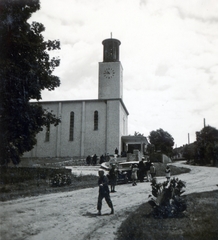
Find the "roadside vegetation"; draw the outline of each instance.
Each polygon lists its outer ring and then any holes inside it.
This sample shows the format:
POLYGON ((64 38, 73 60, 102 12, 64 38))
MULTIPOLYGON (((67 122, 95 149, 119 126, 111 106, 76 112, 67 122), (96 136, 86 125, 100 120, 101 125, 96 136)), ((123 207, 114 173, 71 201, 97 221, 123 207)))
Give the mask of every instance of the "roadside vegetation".
POLYGON ((173 151, 173 156, 186 159, 189 164, 207 166, 205 165, 214 166, 218 166, 218 131, 216 128, 209 126, 205 126, 201 131, 197 132, 196 133, 196 141, 192 143, 184 145, 184 146, 179 148, 175 148, 173 151))
MULTIPOLYGON (((213 192, 184 195, 187 205, 186 211, 172 218, 155 218, 151 211, 153 211, 152 207, 148 202, 141 205, 138 209, 131 213, 127 212, 127 218, 121 225, 116 236, 118 240, 151 239, 181 239, 185 240, 194 239, 217 239, 218 233, 217 220, 218 222, 218 212, 213 210, 218 209, 218 204, 217 200, 218 196, 218 191, 213 192)), ((81 175, 77 176, 71 174, 71 184, 60 187, 52 187, 50 183, 50 174, 40 178, 35 177, 29 178, 28 174, 26 180, 24 175, 19 178, 19 175, 16 176, 16 182, 12 181, 12 179, 8 178, 7 182, 3 182, 3 174, 0 174, 0 201, 5 201, 20 198, 52 193, 72 191, 85 188, 96 187, 98 177, 93 175, 81 175)), ((36 170, 45 166, 49 169, 47 172, 49 174, 52 167, 48 165, 55 163, 56 168, 55 175, 57 170, 64 171, 62 167, 57 168, 58 164, 58 159, 51 159, 45 163, 38 160, 36 170)), ((187 173, 190 171, 188 168, 171 166, 171 176, 187 173)), ((162 163, 154 163, 157 170, 157 176, 165 176, 165 171, 166 165, 162 163)), ((10 167, 18 170, 20 167, 10 167)), ((80 165, 78 161, 74 164, 80 165)), ((37 174, 30 174, 33 176, 37 176, 37 174)), ((72 165, 69 161, 67 165, 72 165)), ((12 175, 15 177, 16 173, 12 175)))
MULTIPOLYGON (((22 167, 7 167, 7 170, 4 170, 2 166, 0 169, 0 201, 5 201, 22 197, 36 196, 42 194, 47 194, 57 192, 74 191, 83 188, 96 187, 98 177, 93 175, 88 175, 84 176, 82 175, 76 176, 70 173, 71 180, 71 184, 58 187, 53 187, 51 183, 51 179, 57 174, 65 174, 69 175, 70 171, 69 169, 63 169, 63 162, 57 159, 37 160, 37 167, 28 167, 32 160, 27 159, 22 161, 22 167)), ((188 172, 191 171, 187 168, 171 166, 171 176, 188 172)), ((157 176, 165 176, 165 172, 166 164, 160 163, 154 163, 157 171, 157 176)), ((79 160, 74 163, 67 161, 64 163, 69 166, 70 165, 79 165, 79 160)), ((83 167, 84 165, 83 161, 82 163, 83 167)))
POLYGON ((175 239, 192 240, 213 240, 218 239, 218 210, 218 201, 217 203, 218 195, 218 191, 213 191, 211 192, 195 193, 184 196, 187 203, 187 210, 179 216, 171 218, 155 218, 152 214, 152 207, 147 203, 142 204, 136 211, 132 212, 122 224, 118 231, 117 236, 117 240, 147 240, 145 239, 154 240, 162 239, 171 240, 175 239))

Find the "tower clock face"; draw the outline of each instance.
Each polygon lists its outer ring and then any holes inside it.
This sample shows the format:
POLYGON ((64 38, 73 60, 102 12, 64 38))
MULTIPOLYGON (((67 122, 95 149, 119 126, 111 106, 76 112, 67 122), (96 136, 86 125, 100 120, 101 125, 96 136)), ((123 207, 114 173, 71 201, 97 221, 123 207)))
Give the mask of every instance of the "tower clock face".
POLYGON ((103 73, 103 74, 106 79, 110 79, 114 77, 113 76, 115 75, 115 70, 111 68, 106 68, 103 73))

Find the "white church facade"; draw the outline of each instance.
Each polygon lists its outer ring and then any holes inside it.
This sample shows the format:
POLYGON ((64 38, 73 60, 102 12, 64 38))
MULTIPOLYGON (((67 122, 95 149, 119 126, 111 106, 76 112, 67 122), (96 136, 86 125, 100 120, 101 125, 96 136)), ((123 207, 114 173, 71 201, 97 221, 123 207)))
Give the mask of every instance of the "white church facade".
POLYGON ((44 128, 44 130, 37 135, 37 143, 33 149, 29 152, 24 154, 24 157, 83 157, 95 154, 99 156, 106 153, 113 154, 116 147, 119 152, 126 150, 126 143, 123 142, 122 137, 128 135, 128 116, 129 114, 123 100, 123 69, 119 57, 119 51, 120 41, 116 39, 111 38, 103 41, 103 62, 99 62, 98 91, 98 99, 88 100, 46 101, 39 102, 44 108, 61 118, 61 123, 56 127, 52 125, 48 128, 44 128))

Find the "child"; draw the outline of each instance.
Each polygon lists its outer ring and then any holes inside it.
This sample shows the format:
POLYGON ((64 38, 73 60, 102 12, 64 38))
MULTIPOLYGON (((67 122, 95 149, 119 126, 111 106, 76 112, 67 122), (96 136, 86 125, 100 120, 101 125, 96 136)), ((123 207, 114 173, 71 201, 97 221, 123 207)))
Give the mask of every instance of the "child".
POLYGON ((108 205, 111 209, 111 214, 114 214, 114 211, 112 202, 110 198, 110 196, 108 184, 108 179, 104 174, 104 173, 103 169, 99 169, 98 173, 99 175, 98 186, 99 184, 99 192, 97 205, 98 215, 101 215, 102 201, 104 197, 108 205))
POLYGON ((109 176, 111 188, 111 192, 116 192, 115 189, 116 184, 117 180, 117 172, 116 165, 114 164, 112 164, 112 166, 110 170, 109 171, 109 176))
POLYGON ((170 179, 170 171, 171 173, 170 168, 167 164, 167 166, 165 171, 167 180, 168 182, 170 179))
POLYGON ((133 183, 132 181, 132 186, 133 186, 137 185, 136 180, 137 182, 138 177, 137 179, 137 174, 138 168, 137 164, 133 164, 132 167, 132 171, 131 176, 133 183))

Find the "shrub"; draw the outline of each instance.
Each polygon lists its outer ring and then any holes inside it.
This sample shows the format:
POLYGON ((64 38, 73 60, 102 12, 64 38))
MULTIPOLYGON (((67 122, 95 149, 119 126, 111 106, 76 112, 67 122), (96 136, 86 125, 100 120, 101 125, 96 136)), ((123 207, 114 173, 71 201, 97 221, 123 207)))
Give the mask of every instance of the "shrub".
POLYGON ((153 210, 152 215, 156 218, 161 218, 174 217, 186 210, 187 206, 185 200, 181 198, 181 194, 182 194, 186 191, 182 190, 185 188, 185 182, 182 181, 177 178, 177 179, 174 178, 169 181, 166 181, 162 183, 157 183, 156 179, 154 178, 151 185, 152 187, 152 195, 150 195, 151 198, 148 203, 152 206, 153 210))

